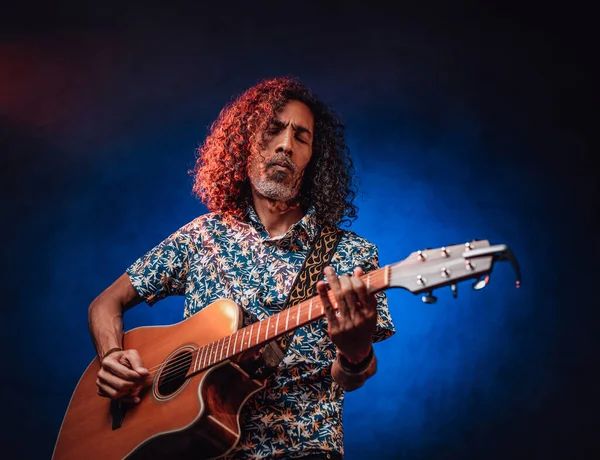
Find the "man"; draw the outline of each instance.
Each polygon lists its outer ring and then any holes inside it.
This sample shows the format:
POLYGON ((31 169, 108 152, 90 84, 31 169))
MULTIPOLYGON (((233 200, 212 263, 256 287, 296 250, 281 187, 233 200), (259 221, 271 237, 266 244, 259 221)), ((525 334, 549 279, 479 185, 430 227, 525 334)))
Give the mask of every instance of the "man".
MULTIPOLYGON (((278 78, 259 82, 222 110, 200 150, 196 166, 194 191, 211 212, 188 223, 131 265, 127 271, 90 304, 89 326, 101 363, 97 381, 99 395, 135 403, 139 402, 140 382, 149 374, 136 350, 121 350, 123 332, 122 313, 144 300, 150 305, 169 295, 185 295, 184 314, 187 318, 221 297, 231 298, 258 321, 281 311, 294 281, 321 227, 356 217, 352 184, 352 166, 344 138, 344 128, 328 107, 296 79, 278 78)), ((342 407, 345 392, 359 388, 377 369, 372 343, 390 336, 394 331, 384 293, 369 294, 360 278, 366 272, 378 267, 377 247, 350 231, 344 231, 330 264, 324 270, 325 280, 317 282, 317 291, 326 311, 326 318, 297 329, 280 364, 268 381, 267 388, 246 401, 241 417, 242 437, 227 458, 341 458, 343 453, 342 407)))

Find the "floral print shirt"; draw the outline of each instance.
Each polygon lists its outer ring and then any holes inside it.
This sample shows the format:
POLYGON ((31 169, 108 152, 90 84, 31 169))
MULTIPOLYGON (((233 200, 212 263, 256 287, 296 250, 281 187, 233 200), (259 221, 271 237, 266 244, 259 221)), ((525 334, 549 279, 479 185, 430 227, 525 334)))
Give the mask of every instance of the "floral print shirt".
MULTIPOLYGON (((211 213, 200 216, 178 230, 127 268, 127 272, 134 287, 150 306, 168 295, 184 295, 184 318, 189 317, 220 298, 232 299, 256 320, 262 320, 280 311, 315 237, 320 233, 313 208, 284 234, 271 238, 251 206, 243 220, 229 214, 211 213)), ((336 350, 327 333, 326 319, 322 318, 296 330, 287 348, 287 353, 274 374, 269 377, 266 388, 250 397, 241 412, 242 435, 239 443, 225 458, 265 459, 281 457, 293 458, 311 451, 337 452, 343 455, 342 409, 345 391, 331 377, 331 366, 336 356, 336 350)), ((345 230, 331 262, 338 275, 351 274, 355 266, 362 266, 365 272, 379 268, 377 247, 352 231, 345 230)), ((395 332, 388 308, 385 292, 376 294, 378 303, 378 320, 374 341, 384 340, 395 332)))

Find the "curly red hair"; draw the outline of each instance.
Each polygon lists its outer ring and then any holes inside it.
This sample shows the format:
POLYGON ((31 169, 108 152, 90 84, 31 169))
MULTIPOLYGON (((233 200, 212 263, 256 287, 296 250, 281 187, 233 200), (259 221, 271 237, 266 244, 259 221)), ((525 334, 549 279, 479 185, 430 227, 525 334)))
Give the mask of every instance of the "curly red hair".
POLYGON ((299 197, 301 204, 305 209, 312 205, 320 222, 338 224, 346 218, 355 219, 357 209, 352 203, 355 196, 352 184, 353 165, 344 139, 345 128, 328 107, 307 88, 296 79, 287 76, 262 81, 244 92, 224 107, 210 129, 209 134, 199 149, 195 167, 191 172, 195 177, 193 192, 211 211, 229 212, 241 215, 245 213, 250 202, 250 188, 247 173, 247 162, 250 155, 261 148, 266 139, 259 133, 266 133, 268 125, 272 122, 290 100, 297 100, 306 104, 311 110, 315 119, 315 127, 312 157, 305 171, 299 197))

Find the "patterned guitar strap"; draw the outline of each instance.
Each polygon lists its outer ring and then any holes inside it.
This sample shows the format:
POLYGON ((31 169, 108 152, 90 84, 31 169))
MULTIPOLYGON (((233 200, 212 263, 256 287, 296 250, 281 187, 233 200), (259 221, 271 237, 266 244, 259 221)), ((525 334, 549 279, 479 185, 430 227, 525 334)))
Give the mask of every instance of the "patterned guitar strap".
MULTIPOLYGON (((331 261, 344 231, 332 225, 323 226, 308 255, 305 259, 285 302, 283 309, 289 308, 317 295, 316 284, 323 276, 323 270, 331 261)), ((292 332, 270 342, 265 346, 262 356, 264 368, 258 375, 265 377, 275 370, 287 352, 288 347, 295 333, 292 332)))

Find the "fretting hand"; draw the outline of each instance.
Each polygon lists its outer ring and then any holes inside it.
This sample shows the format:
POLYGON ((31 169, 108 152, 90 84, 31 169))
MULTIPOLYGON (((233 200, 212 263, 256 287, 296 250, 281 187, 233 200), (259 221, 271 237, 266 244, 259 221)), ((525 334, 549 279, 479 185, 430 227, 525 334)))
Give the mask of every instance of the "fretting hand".
POLYGON ((373 333, 377 322, 377 304, 375 296, 367 292, 367 288, 360 278, 364 273, 361 267, 355 268, 353 276, 343 275, 338 277, 334 269, 329 266, 323 270, 331 289, 327 290, 327 284, 323 281, 317 282, 317 291, 325 310, 325 314, 328 322, 329 335, 341 354, 352 363, 358 363, 368 356, 371 350, 373 333))

